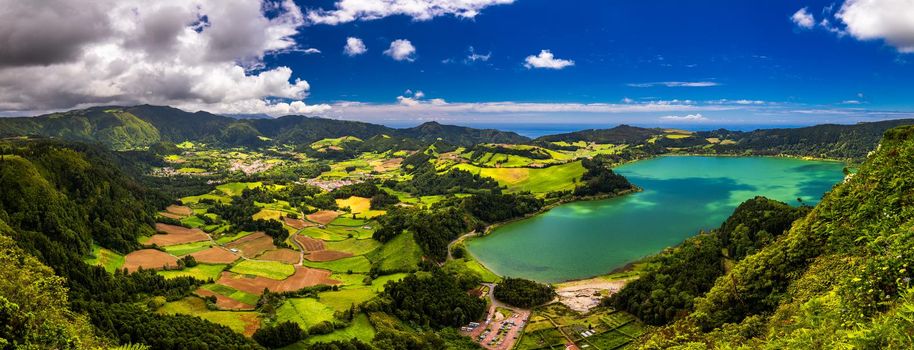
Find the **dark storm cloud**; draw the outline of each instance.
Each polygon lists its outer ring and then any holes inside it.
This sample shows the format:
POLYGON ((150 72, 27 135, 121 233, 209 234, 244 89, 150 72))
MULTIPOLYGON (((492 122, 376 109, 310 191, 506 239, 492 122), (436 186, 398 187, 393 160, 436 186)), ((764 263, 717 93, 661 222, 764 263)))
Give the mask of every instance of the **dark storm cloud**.
POLYGON ((0 2, 0 67, 39 65, 46 65, 74 60, 78 57, 84 45, 101 40, 110 35, 110 26, 101 2, 88 0, 5 0, 0 2))

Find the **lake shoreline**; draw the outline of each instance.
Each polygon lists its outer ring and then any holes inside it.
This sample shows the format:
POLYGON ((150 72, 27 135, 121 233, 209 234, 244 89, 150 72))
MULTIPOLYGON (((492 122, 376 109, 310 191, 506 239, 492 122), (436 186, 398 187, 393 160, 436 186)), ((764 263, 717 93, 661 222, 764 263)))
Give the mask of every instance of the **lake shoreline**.
MULTIPOLYGON (((609 195, 564 198, 549 204, 539 211, 517 218, 488 225, 483 232, 479 232, 462 236, 455 240, 453 244, 465 243, 477 238, 488 237, 497 229, 506 225, 548 213, 553 209, 562 205, 618 198, 622 198, 629 194, 641 192, 645 189, 639 187, 635 189, 609 195)), ((718 154, 696 154, 672 153, 643 158, 629 162, 625 162, 613 167, 614 169, 622 165, 639 163, 643 160, 654 160, 667 157, 700 157, 723 158, 763 158, 790 159, 802 161, 812 161, 827 162, 847 165, 848 161, 833 159, 822 159, 814 157, 806 157, 783 155, 748 155, 718 154)), ((583 277, 566 279, 548 283, 555 286, 581 281, 600 279, 604 280, 608 277, 619 275, 623 279, 631 279, 631 274, 626 272, 632 271, 634 266, 648 258, 666 249, 662 248, 630 261, 623 265, 605 272, 583 277)), ((493 271, 479 256, 466 249, 468 254, 487 270, 498 276, 503 276, 493 271)), ((671 245, 666 248, 676 246, 671 245)))

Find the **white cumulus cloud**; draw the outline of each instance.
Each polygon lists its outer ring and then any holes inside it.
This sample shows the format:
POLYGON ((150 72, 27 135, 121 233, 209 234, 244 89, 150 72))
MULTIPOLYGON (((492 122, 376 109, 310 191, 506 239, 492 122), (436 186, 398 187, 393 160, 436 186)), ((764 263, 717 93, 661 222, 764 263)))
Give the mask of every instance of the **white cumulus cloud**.
POLYGON ((368 51, 364 42, 360 38, 352 37, 348 37, 346 41, 346 45, 344 47, 344 53, 349 56, 355 56, 363 54, 368 51))
POLYGON ((807 8, 804 7, 797 11, 791 16, 791 20, 799 27, 806 29, 810 29, 814 27, 816 23, 813 15, 809 13, 807 8))
POLYGON ((835 16, 846 25, 846 32, 858 40, 871 40, 882 39, 904 53, 914 53, 914 1, 910 0, 847 0, 835 16))
POLYGON ((407 16, 417 21, 426 21, 438 16, 452 15, 459 18, 475 18, 485 7, 504 4, 511 4, 515 0, 340 0, 334 3, 334 9, 317 9, 308 11, 307 16, 308 23, 334 25, 356 21, 373 20, 395 15, 407 16))
POLYGON ((683 116, 679 116, 673 115, 661 117, 660 119, 667 121, 690 122, 707 121, 708 119, 699 113, 695 114, 690 114, 683 116))
POLYGON ((395 60, 400 61, 409 61, 411 62, 415 60, 414 54, 416 53, 416 49, 409 40, 403 39, 398 39, 393 41, 388 49, 384 51, 384 54, 389 56, 395 60))
POLYGON ((554 54, 549 50, 541 50, 538 55, 531 55, 526 57, 524 66, 529 69, 535 68, 550 69, 554 69, 559 70, 574 65, 574 60, 561 59, 555 58, 554 54))
POLYGON ((128 0, 44 0, 5 2, 0 17, 0 112, 7 114, 66 109, 105 104, 166 104, 189 110, 204 109, 218 113, 313 113, 326 111, 330 105, 310 106, 304 102, 310 88, 309 82, 294 77, 292 70, 286 67, 263 68, 263 59, 266 55, 292 50, 299 51, 293 37, 305 23, 304 15, 293 1, 239 0, 164 0, 160 1, 128 0))
POLYGON ((668 81, 664 82, 659 82, 637 83, 630 83, 626 85, 633 87, 645 88, 650 87, 660 86, 671 87, 710 87, 719 86, 720 84, 716 82, 708 81, 694 81, 690 82, 678 81, 668 81))

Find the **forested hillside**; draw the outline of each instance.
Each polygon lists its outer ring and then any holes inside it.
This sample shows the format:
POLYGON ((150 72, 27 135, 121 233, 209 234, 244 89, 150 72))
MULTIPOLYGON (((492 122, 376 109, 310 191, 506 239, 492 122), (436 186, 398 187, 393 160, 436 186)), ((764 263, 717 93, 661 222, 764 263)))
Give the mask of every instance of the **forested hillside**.
MULTIPOLYGON (((789 231, 753 254, 750 249, 747 256, 714 282, 713 286, 694 301, 694 308, 670 325, 659 329, 641 343, 642 348, 728 348, 741 345, 756 348, 906 348, 910 346, 910 335, 914 328, 914 291, 911 287, 914 259, 914 128, 907 126, 889 130, 878 149, 849 180, 833 189, 814 209, 794 223, 789 231)), ((674 280, 683 277, 681 272, 670 276, 674 280)))
MULTIPOLYGON (((152 294, 173 300, 187 295, 202 282, 186 277, 166 279, 152 271, 141 271, 127 275, 120 271, 111 274, 101 267, 88 265, 82 262, 94 243, 122 254, 138 248, 137 236, 151 233, 154 209, 159 199, 155 194, 145 190, 119 171, 105 151, 53 142, 13 142, 3 144, 0 161, 0 226, 2 235, 11 237, 24 250, 66 280, 72 312, 86 314, 100 336, 124 343, 141 342, 160 349, 200 348, 201 344, 218 347, 257 348, 256 344, 224 326, 218 326, 195 317, 157 315, 136 304, 152 294)), ((82 317, 68 314, 64 292, 53 285, 62 283, 60 279, 51 279, 48 287, 61 309, 61 315, 78 321, 82 317)), ((31 337, 67 337, 70 331, 40 328, 17 328, 22 331, 29 331, 31 337)), ((30 260, 21 260, 25 268, 41 269, 30 260)), ((22 313, 14 313, 11 317, 22 317, 22 313)), ((78 342, 61 347, 78 346, 78 342)), ((74 329, 81 327, 79 323, 74 323, 74 329)), ((17 341, 15 333, 10 341, 17 341)))
POLYGON ((886 131, 891 128, 912 123, 911 119, 902 119, 844 125, 828 124, 797 128, 761 129, 747 132, 722 129, 696 132, 657 128, 645 128, 622 125, 610 129, 588 130, 540 137, 534 141, 555 148, 577 148, 573 144, 577 142, 590 142, 606 144, 620 144, 639 145, 643 151, 653 154, 676 153, 746 155, 782 155, 862 161, 870 151, 874 149, 886 131))

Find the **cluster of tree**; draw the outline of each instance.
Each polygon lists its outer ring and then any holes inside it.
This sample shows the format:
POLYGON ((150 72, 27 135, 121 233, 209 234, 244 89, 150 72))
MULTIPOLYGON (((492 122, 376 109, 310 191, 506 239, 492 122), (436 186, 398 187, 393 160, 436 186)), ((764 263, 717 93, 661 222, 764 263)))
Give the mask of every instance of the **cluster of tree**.
POLYGON ((427 257, 436 261, 445 261, 449 243, 461 235, 474 229, 483 229, 484 223, 493 223, 524 216, 541 210, 544 205, 543 200, 536 198, 528 193, 520 194, 507 194, 487 192, 482 192, 462 199, 453 197, 437 203, 428 209, 392 207, 385 215, 378 217, 379 226, 372 236, 378 241, 387 242, 406 230, 412 231, 415 240, 427 257))
POLYGON ((290 321, 286 321, 273 326, 267 326, 259 328, 251 337, 258 343, 267 348, 273 349, 287 346, 297 342, 306 337, 307 333, 296 323, 290 321))
POLYGON ((497 181, 488 177, 484 177, 461 169, 452 169, 446 172, 439 174, 431 163, 425 163, 413 171, 413 176, 410 180, 398 183, 396 189, 421 196, 446 194, 455 193, 478 193, 484 191, 500 191, 500 187, 497 181))
POLYGON ((601 155, 599 155, 591 159, 582 159, 582 166, 587 170, 582 177, 582 184, 575 188, 574 193, 577 196, 591 196, 605 194, 614 194, 623 191, 633 189, 633 185, 623 176, 615 173, 611 168, 613 162, 609 159, 601 155))
POLYGON ((289 202, 291 206, 304 209, 308 205, 319 209, 334 210, 338 208, 334 196, 330 193, 324 192, 319 187, 302 184, 293 184, 275 194, 275 199, 285 200, 289 202))
POLYGON ((430 155, 425 152, 415 152, 403 160, 400 166, 402 169, 408 173, 411 173, 427 166, 434 157, 430 155))
POLYGON ((457 279, 441 270, 434 267, 431 272, 421 272, 409 275, 400 281, 392 281, 385 285, 384 291, 381 295, 383 301, 374 307, 378 308, 401 319, 423 327, 429 327, 437 329, 445 327, 458 327, 471 321, 481 318, 485 310, 486 304, 484 300, 470 295, 457 279))
POLYGON ((544 203, 543 199, 537 198, 530 193, 512 194, 508 194, 485 192, 465 198, 462 202, 462 205, 469 214, 486 223, 494 223, 520 217, 540 211, 544 207, 544 203))
POLYGON ((226 326, 215 324, 204 320, 196 316, 182 315, 162 315, 150 312, 134 304, 128 303, 107 304, 103 303, 92 303, 92 308, 89 312, 92 322, 102 334, 123 344, 135 343, 148 345, 152 349, 204 349, 208 348, 261 349, 259 345, 242 335, 234 332, 226 326))
POLYGON ((552 286, 520 278, 512 278, 508 277, 498 283, 493 292, 495 299, 517 307, 528 308, 544 304, 552 300, 556 294, 552 286))
POLYGON ((694 299, 709 291, 719 276, 724 274, 724 260, 739 260, 765 246, 789 229, 794 221, 808 213, 809 207, 792 207, 784 203, 757 196, 739 205, 719 229, 709 233, 703 233, 689 239, 678 246, 663 252, 649 259, 653 268, 643 272, 638 279, 631 282, 619 292, 604 301, 608 305, 632 313, 648 324, 661 325, 669 323, 688 314, 694 307, 694 299))
POLYGON ((300 162, 289 162, 289 163, 273 167, 268 170, 250 175, 245 175, 248 181, 270 181, 278 183, 289 183, 317 177, 323 172, 331 170, 328 164, 313 162, 304 163, 300 162))
POLYGON ((463 233, 468 232, 473 225, 473 219, 462 210, 454 206, 426 210, 413 208, 393 208, 386 214, 378 218, 379 227, 372 236, 378 241, 387 242, 406 230, 413 232, 414 239, 428 258, 438 261, 444 261, 447 257, 447 247, 450 241, 454 240, 463 233))
POLYGON ((250 189, 245 189, 239 197, 234 198, 230 204, 214 203, 207 211, 214 214, 231 223, 233 231, 262 231, 273 238, 274 244, 281 247, 286 245, 285 240, 289 237, 289 232, 284 228, 282 223, 274 220, 253 219, 253 215, 262 210, 254 202, 270 203, 274 201, 273 195, 267 190, 261 187, 250 189))
POLYGON ((476 161, 483 157, 487 153, 503 154, 519 156, 534 159, 543 160, 552 158, 551 154, 540 148, 527 146, 522 148, 518 147, 507 147, 500 145, 479 144, 471 148, 472 153, 471 160, 476 161))

